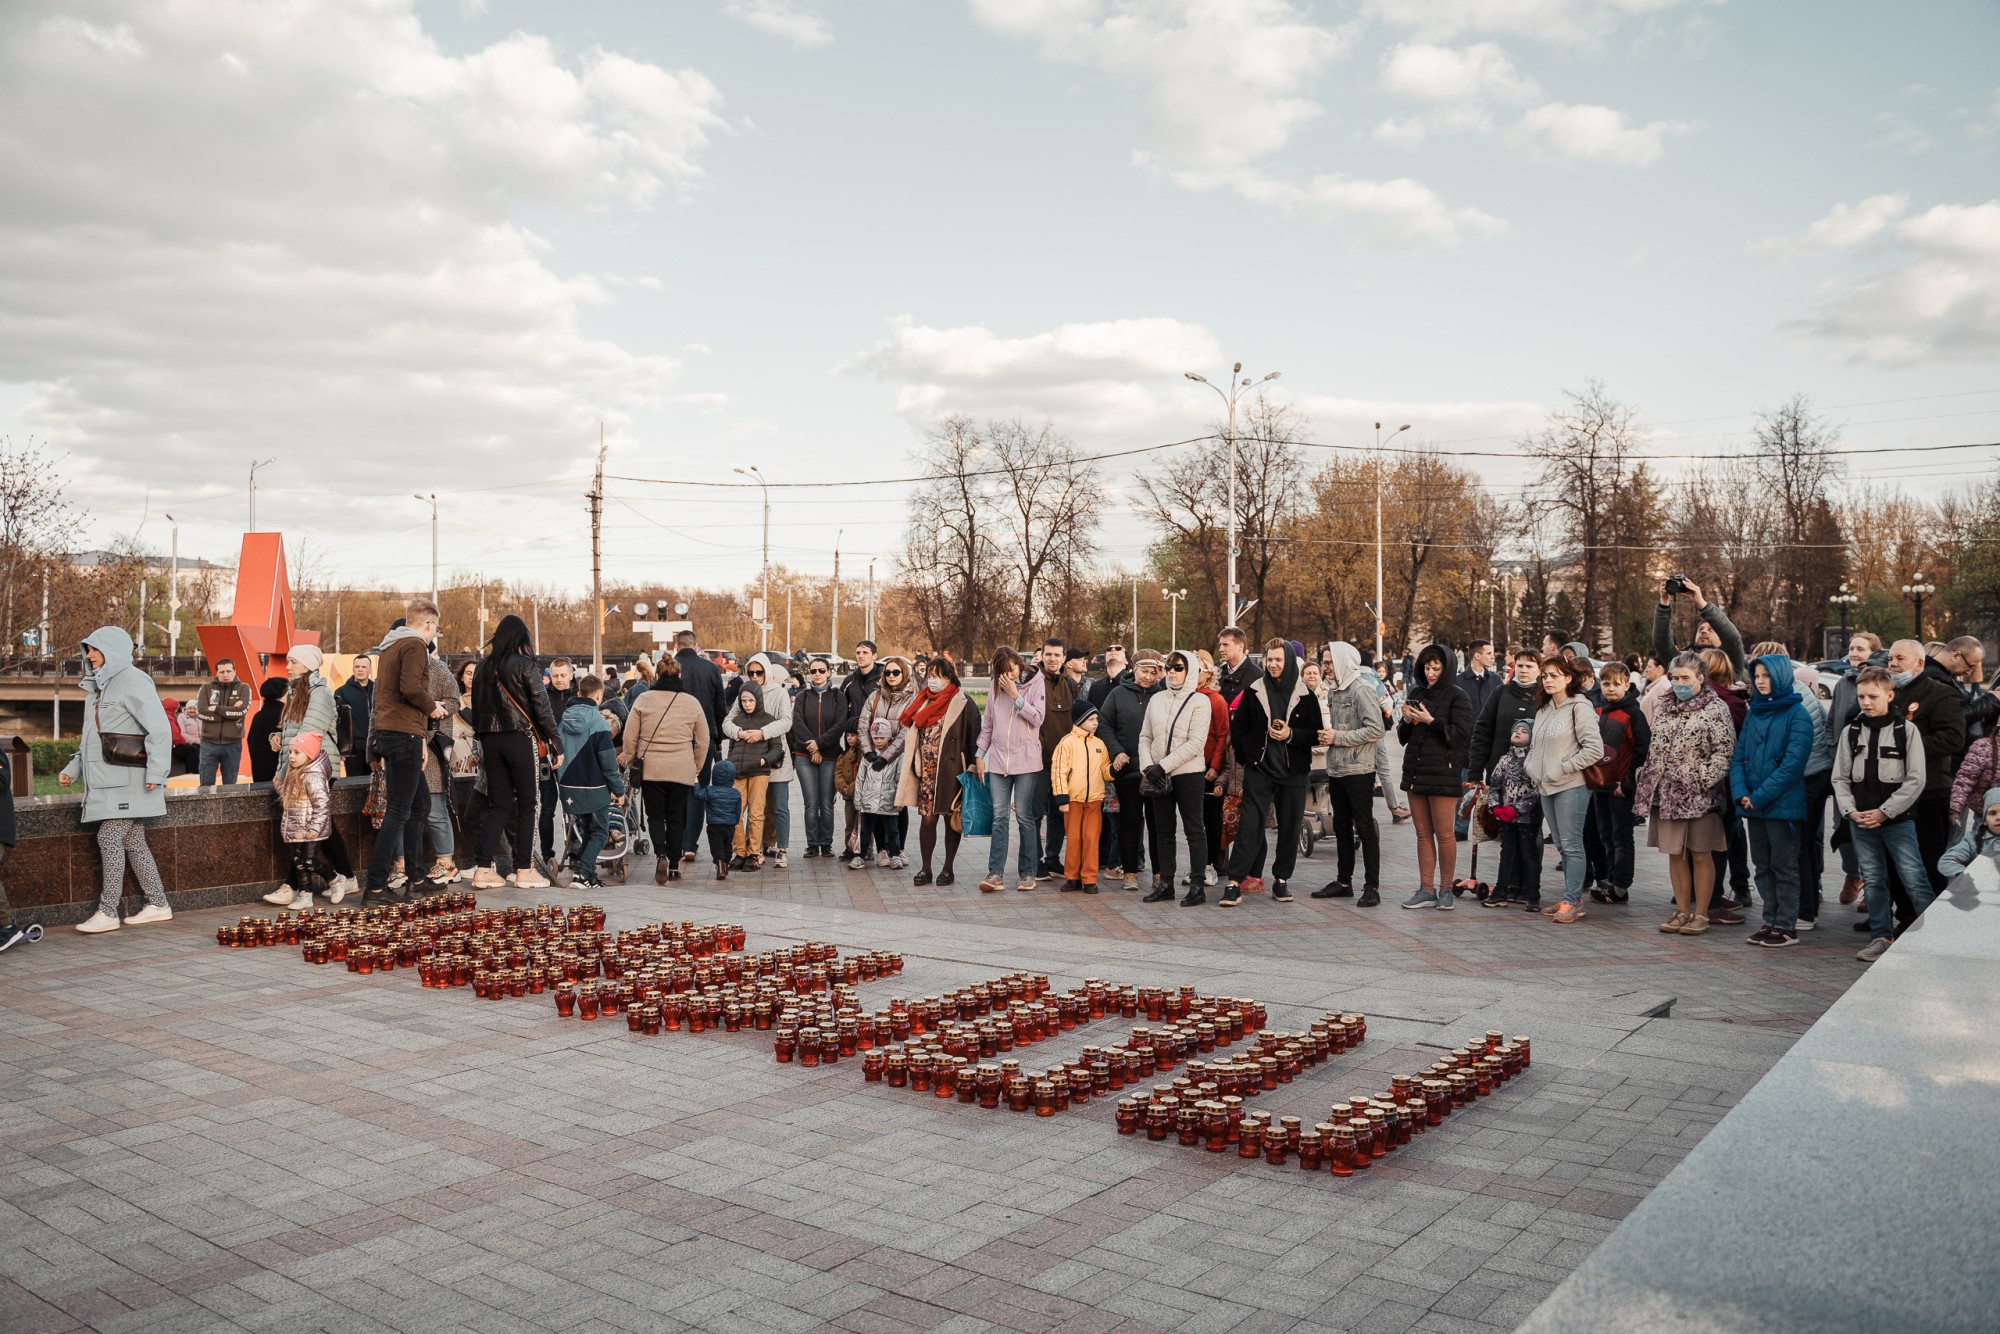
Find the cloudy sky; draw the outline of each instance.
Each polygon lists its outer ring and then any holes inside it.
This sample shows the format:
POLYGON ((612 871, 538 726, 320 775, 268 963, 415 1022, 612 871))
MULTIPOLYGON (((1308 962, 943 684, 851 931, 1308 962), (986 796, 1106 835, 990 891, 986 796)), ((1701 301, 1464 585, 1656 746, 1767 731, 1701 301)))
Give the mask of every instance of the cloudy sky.
MULTIPOLYGON (((1595 376, 1643 410, 1666 457, 1740 448, 1756 409, 1808 392, 1862 449, 2000 439, 2000 11, 1987 0, 1936 0, 1916 23, 1892 7, 1846 0, 690 0, 648 5, 494 0, 12 0, 0 21, 0 431, 60 447, 99 541, 126 534, 164 550, 173 513, 185 554, 234 555, 249 465, 262 458, 259 526, 309 538, 345 579, 426 584, 430 513, 411 493, 440 494, 444 566, 579 587, 589 578, 583 498, 601 420, 611 449, 606 561, 612 575, 724 584, 757 570, 757 494, 628 479, 728 482, 752 462, 778 483, 901 476, 924 425, 946 411, 1048 417, 1092 453, 1178 439, 1206 430, 1215 402, 1181 371, 1283 370, 1279 388, 1328 444, 1364 444, 1379 417, 1458 451, 1500 451, 1569 387, 1595 376)), ((839 530, 848 571, 897 547, 901 492, 775 491, 773 560, 828 571, 839 530)), ((1855 456, 1854 476, 1934 489, 1996 460, 1979 453, 1855 456)), ((1107 464, 1118 555, 1136 555, 1145 531, 1125 510, 1131 463, 1107 464)), ((1470 456, 1499 488, 1519 483, 1507 461, 1470 456)))

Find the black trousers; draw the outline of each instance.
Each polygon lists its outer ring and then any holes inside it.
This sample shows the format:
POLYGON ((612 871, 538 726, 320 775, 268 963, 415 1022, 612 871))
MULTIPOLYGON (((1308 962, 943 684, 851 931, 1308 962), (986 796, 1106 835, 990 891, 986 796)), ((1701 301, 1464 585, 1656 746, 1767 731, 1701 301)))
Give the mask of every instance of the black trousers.
POLYGON ((551 860, 555 857, 554 842, 554 809, 559 797, 554 774, 540 777, 539 803, 540 807, 539 822, 540 844, 544 858, 551 860))
POLYGON ((1374 772, 1329 777, 1329 800, 1333 816, 1337 855, 1337 882, 1352 885, 1357 843, 1361 851, 1365 876, 1364 887, 1380 889, 1380 851, 1378 827, 1373 812, 1374 772))
POLYGON ((1171 886, 1177 867, 1174 843, 1176 810, 1184 828, 1191 870, 1198 884, 1207 860, 1207 841, 1203 819, 1202 800, 1205 783, 1204 774, 1196 773, 1171 776, 1171 791, 1151 794, 1145 798, 1148 810, 1149 842, 1155 875, 1165 876, 1165 883, 1171 886))
POLYGON ((1045 766, 1044 781, 1040 788, 1041 808, 1037 819, 1042 831, 1042 847, 1039 870, 1047 874, 1060 874, 1063 868, 1066 833, 1063 812, 1055 805, 1050 780, 1052 771, 1045 766))
POLYGON ((1134 765, 1129 765, 1114 779, 1119 803, 1118 824, 1120 862, 1126 874, 1137 874, 1144 866, 1141 837, 1151 829, 1152 820, 1147 799, 1140 792, 1141 778, 1134 765))
POLYGON ((1209 855, 1209 865, 1213 866, 1218 876, 1225 875, 1228 850, 1222 839, 1224 797, 1209 791, 1204 795, 1203 808, 1204 827, 1208 835, 1209 855))
POLYGON ((1606 882, 1622 890, 1629 890, 1635 877, 1635 854, 1632 798, 1612 789, 1591 792, 1590 818, 1586 823, 1587 879, 1592 884, 1606 882))
POLYGON ((382 731, 375 739, 385 777, 385 814, 371 851, 367 891, 386 891, 394 860, 402 858, 406 874, 420 877, 429 794, 423 778, 423 738, 408 734, 382 731))
POLYGON ((732 861, 736 826, 709 824, 707 828, 708 843, 712 859, 718 866, 732 861))
POLYGON ((656 855, 664 866, 677 863, 684 840, 684 823, 688 809, 688 798, 693 785, 666 781, 641 779, 640 790, 648 824, 648 834, 656 855))
POLYGON ((1808 816, 1800 826, 1801 834, 1798 864, 1800 881, 1799 918, 1808 921, 1816 920, 1821 905, 1823 877, 1827 850, 1825 819, 1832 792, 1831 770, 1805 775, 1804 782, 1808 816))
POLYGON ((481 743, 487 790, 483 797, 475 866, 492 866, 504 832, 508 837, 516 868, 532 867, 537 782, 535 745, 526 733, 513 731, 482 734, 481 743))
POLYGON ((1307 789, 1305 775, 1279 784, 1259 770, 1245 768, 1237 837, 1229 861, 1228 877, 1232 882, 1264 874, 1267 849, 1266 815, 1276 808, 1276 846, 1269 859, 1273 880, 1289 881, 1295 869, 1307 789))

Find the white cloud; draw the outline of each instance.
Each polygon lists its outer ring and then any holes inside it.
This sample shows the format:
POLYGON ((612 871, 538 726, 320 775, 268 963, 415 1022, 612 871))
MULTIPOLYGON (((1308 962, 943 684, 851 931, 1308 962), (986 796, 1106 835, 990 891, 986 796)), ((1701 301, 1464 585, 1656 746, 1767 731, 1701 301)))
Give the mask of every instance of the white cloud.
POLYGON ((1414 148, 1420 146, 1427 137, 1427 127, 1422 117, 1413 116, 1405 119, 1387 118, 1377 124, 1372 131, 1372 135, 1376 140, 1401 148, 1414 148))
POLYGON ((1549 103, 1528 111, 1512 133, 1513 141, 1532 152, 1562 161, 1636 167, 1646 167, 1661 158, 1667 138, 1695 128, 1690 122, 1657 121, 1638 127, 1626 125, 1624 113, 1608 107, 1549 103))
POLYGON ((400 481, 416 469, 514 473, 546 463, 553 445, 568 451, 600 419, 659 399, 677 363, 584 335, 581 316, 609 298, 598 281, 554 272, 546 243, 512 217, 517 204, 560 208, 643 202, 701 177, 700 157, 721 129, 720 94, 707 78, 596 50, 565 61, 545 38, 519 33, 463 57, 444 54, 424 31, 408 0, 299 0, 279 7, 250 0, 190 0, 164 7, 133 0, 20 0, 0 23, 0 173, 9 183, 9 206, 0 219, 0 380, 38 386, 27 424, 67 447, 97 499, 236 472, 255 449, 338 475, 341 491, 400 481))
POLYGON ((1922 155, 1937 146, 1930 134, 1915 122, 1899 113, 1886 111, 1875 115, 1873 122, 1878 132, 1871 145, 1894 152, 1912 156, 1922 155))
POLYGON ((1560 46, 1587 46, 1601 41, 1622 23, 1635 18, 1653 18, 1678 8, 1702 8, 1722 0, 1370 0, 1365 11, 1372 17, 1437 41, 1483 34, 1514 35, 1560 46))
POLYGON ((1044 58, 1096 68, 1137 89, 1141 100, 1143 148, 1135 158, 1186 189, 1230 188, 1250 200, 1332 219, 1388 220, 1378 239, 1449 243, 1483 227, 1478 210, 1447 208, 1429 189, 1411 181, 1352 181, 1337 173, 1302 182, 1276 175, 1264 166, 1322 111, 1311 95, 1314 82, 1350 45, 1350 34, 1314 23, 1289 0, 969 0, 976 18, 996 32, 1037 41, 1044 58))
POLYGON ((1503 50, 1490 42, 1457 48, 1424 42, 1409 42, 1397 46, 1383 58, 1382 83, 1384 90, 1399 96, 1434 103, 1467 103, 1487 100, 1526 101, 1541 92, 1535 80, 1519 73, 1503 50))
POLYGON ((767 33, 802 46, 824 45, 832 40, 832 30, 825 19, 797 0, 728 0, 724 8, 729 16, 767 33))
POLYGON ((1849 247, 1879 234, 1907 210, 1908 196, 1900 193, 1871 196, 1853 205, 1838 203, 1823 217, 1796 236, 1768 238, 1750 247, 1754 252, 1777 258, 1783 258, 1816 251, 1849 247))
POLYGON ((1804 326, 1809 332, 1845 347, 1853 360, 1893 365, 1948 361, 2000 361, 2000 199, 1976 205, 1940 205, 1897 224, 1892 235, 1902 257, 1897 267, 1858 284, 1830 300, 1804 326))

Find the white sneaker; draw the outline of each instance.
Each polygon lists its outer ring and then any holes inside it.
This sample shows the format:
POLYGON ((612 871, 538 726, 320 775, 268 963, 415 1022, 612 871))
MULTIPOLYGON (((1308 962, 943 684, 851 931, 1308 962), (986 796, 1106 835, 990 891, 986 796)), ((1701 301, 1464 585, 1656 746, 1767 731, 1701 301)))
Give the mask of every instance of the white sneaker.
POLYGON ((1801 933, 1808 932, 1816 929, 1816 924, 1814 920, 1810 919, 1798 919, 1795 923, 1795 931, 1801 933))
POLYGON ((326 894, 331 904, 338 905, 348 894, 357 891, 357 883, 353 877, 336 875, 330 883, 326 894))
POLYGON ((1212 865, 1205 869, 1205 887, 1212 887, 1216 886, 1218 879, 1216 871, 1212 865))
POLYGON ((779 869, 786 869, 788 866, 787 849, 782 848, 775 850, 774 859, 774 864, 779 869))
POLYGON ((128 924, 148 924, 172 921, 173 914, 170 908, 148 903, 126 919, 128 924))
POLYGON ((550 887, 550 881, 537 871, 532 869, 517 870, 511 882, 518 888, 525 889, 545 889, 550 887))
POLYGON ((899 854, 891 858, 889 864, 890 868, 896 870, 906 869, 907 865, 906 859, 899 854))
POLYGON ((83 922, 76 924, 75 931, 88 934, 104 933, 119 930, 121 924, 118 918, 99 910, 83 922))
POLYGON ((878 849, 875 855, 875 863, 877 867, 886 868, 890 866, 890 860, 886 851, 878 849))
POLYGON ((864 869, 866 864, 858 853, 854 853, 851 857, 847 864, 848 869, 864 869))
POLYGON ((282 907, 289 906, 294 902, 295 892, 290 886, 280 885, 277 889, 262 896, 264 902, 282 907))

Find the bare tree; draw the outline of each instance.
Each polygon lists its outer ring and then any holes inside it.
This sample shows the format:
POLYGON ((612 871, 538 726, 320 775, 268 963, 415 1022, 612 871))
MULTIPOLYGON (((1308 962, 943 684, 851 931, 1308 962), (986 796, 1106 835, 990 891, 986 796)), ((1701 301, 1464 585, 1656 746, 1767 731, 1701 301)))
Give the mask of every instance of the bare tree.
POLYGON ((10 438, 0 436, 0 591, 0 641, 8 652, 18 651, 25 631, 39 624, 41 577, 77 538, 81 526, 77 514, 64 498, 65 479, 58 467, 60 460, 34 439, 17 447, 10 438))
POLYGON ((998 475, 986 492, 998 526, 1007 534, 1007 559, 1012 563, 1011 582, 1019 590, 1020 606, 1016 644, 1030 645, 1035 621, 1054 611, 1049 585, 1070 585, 1095 556, 1095 535, 1100 525, 1104 498, 1095 469, 1079 457, 1075 445, 1047 423, 1034 429, 1017 420, 988 423, 985 434, 985 452, 998 475))
POLYGON ((1579 611, 1585 627, 1597 625, 1603 606, 1600 591, 1617 502, 1629 481, 1635 454, 1645 437, 1633 408, 1609 396, 1600 381, 1590 380, 1582 391, 1564 391, 1566 406, 1549 414, 1543 427, 1521 442, 1523 450, 1540 462, 1539 473, 1524 498, 1536 518, 1550 521, 1554 535, 1577 557, 1581 574, 1579 611))
POLYGON ((1182 609, 1183 616, 1220 616, 1225 605, 1226 535, 1226 501, 1216 499, 1218 469, 1212 452, 1204 449, 1168 461, 1162 466, 1141 473, 1137 478, 1139 495, 1133 506, 1155 529, 1158 534, 1152 563, 1176 582, 1183 579, 1194 586, 1198 606, 1182 609))
POLYGON ((980 431, 970 419, 953 415, 934 426, 915 458, 927 480, 911 493, 905 550, 898 557, 900 580, 909 592, 915 615, 931 645, 950 649, 964 661, 973 658, 990 613, 1010 590, 1001 585, 1005 569, 990 533, 991 483, 985 474, 986 450, 980 431))
POLYGON ((1768 612, 1772 623, 1800 653, 1813 628, 1823 624, 1827 596, 1843 577, 1843 552, 1824 548, 1840 545, 1839 526, 1828 494, 1841 468, 1832 452, 1840 432, 1813 413, 1809 399, 1798 393, 1778 407, 1757 416, 1757 449, 1748 466, 1769 512, 1759 528, 1774 545, 1767 556, 1771 582, 1768 612))

